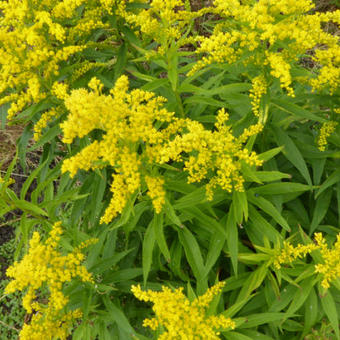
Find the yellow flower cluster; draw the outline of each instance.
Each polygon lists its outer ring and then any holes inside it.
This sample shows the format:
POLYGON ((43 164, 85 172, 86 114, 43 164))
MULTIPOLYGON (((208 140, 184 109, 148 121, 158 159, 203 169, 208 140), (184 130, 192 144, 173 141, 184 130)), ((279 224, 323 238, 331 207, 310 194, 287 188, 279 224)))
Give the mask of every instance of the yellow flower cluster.
POLYGON ((104 7, 96 7, 85 11, 84 15, 80 18, 75 26, 70 29, 69 35, 71 40, 77 40, 77 43, 85 43, 89 35, 89 33, 96 29, 105 28, 110 28, 109 23, 104 23, 102 19, 104 14, 104 7))
MULTIPOLYGON (((141 33, 150 37, 160 45, 159 50, 158 51, 162 54, 171 47, 172 43, 176 42, 177 48, 194 41, 185 34, 184 34, 194 20, 206 13, 209 12, 209 8, 204 8, 195 12, 191 11, 188 1, 182 0, 169 0, 165 1, 161 0, 140 0, 139 2, 149 5, 147 9, 139 10, 137 14, 126 10, 126 6, 122 6, 118 13, 130 24, 139 28, 141 33)), ((126 2, 132 2, 131 0, 126 2)))
MULTIPOLYGON (((39 120, 35 123, 33 131, 34 131, 33 140, 38 141, 42 136, 43 131, 51 121, 55 118, 60 117, 64 112, 62 105, 58 105, 46 111, 41 115, 39 120)), ((50 93, 60 100, 64 100, 67 96, 69 84, 65 83, 54 82, 51 89, 50 93)))
POLYGON ((294 92, 292 88, 291 89, 292 78, 290 72, 291 65, 283 58, 282 54, 276 53, 272 53, 268 52, 270 53, 266 53, 267 58, 267 62, 268 62, 271 68, 271 70, 270 74, 279 79, 280 79, 281 87, 287 90, 288 94, 292 97, 294 97, 294 92))
POLYGON ((263 162, 259 160, 255 153, 243 148, 243 144, 249 137, 258 133, 262 130, 263 126, 260 124, 254 125, 250 128, 245 130, 238 138, 233 137, 231 127, 225 124, 228 119, 228 115, 223 108, 217 113, 217 121, 215 124, 216 131, 212 131, 205 129, 203 125, 196 121, 186 120, 187 133, 178 133, 174 139, 168 142, 160 153, 159 163, 167 162, 171 160, 180 161, 184 161, 184 170, 189 173, 188 182, 199 182, 208 177, 209 171, 214 174, 206 187, 207 197, 210 201, 213 197, 213 189, 218 186, 227 191, 231 192, 233 188, 237 191, 243 191, 243 186, 244 180, 241 174, 241 167, 242 161, 252 166, 261 166, 263 162), (189 154, 189 158, 185 160, 183 155, 189 154))
POLYGON ((260 166, 262 163, 254 152, 247 151, 243 145, 249 137, 260 132, 263 126, 258 124, 246 129, 238 138, 234 137, 230 127, 225 124, 229 116, 223 108, 217 113, 216 131, 207 130, 201 123, 188 119, 179 119, 162 107, 165 101, 164 97, 155 97, 153 93, 136 89, 128 93, 128 77, 121 76, 108 96, 102 94, 103 85, 95 77, 88 83, 92 91, 84 89, 73 90, 65 99, 65 105, 70 113, 67 119, 61 125, 64 135, 63 141, 70 144, 77 137, 84 137, 96 128, 105 132, 102 139, 94 141, 74 156, 63 161, 62 172, 69 172, 72 177, 80 170, 94 169, 109 165, 115 169, 111 186, 113 197, 101 221, 108 223, 123 210, 129 197, 145 183, 148 189, 148 194, 157 213, 161 211, 165 197, 163 186, 164 181, 158 173, 157 166, 172 161, 184 163, 184 170, 189 173, 188 182, 199 182, 205 179, 209 179, 207 186, 207 197, 212 200, 213 190, 217 185, 228 191, 237 190, 242 192, 244 179, 241 174, 242 161, 253 166, 260 166))
POLYGON ((31 324, 24 324, 22 329, 20 332, 20 340, 39 340, 44 339, 48 340, 59 339, 64 340, 68 339, 69 334, 73 324, 76 319, 80 319, 82 317, 82 313, 79 309, 74 311, 72 311, 59 315, 61 313, 56 313, 47 309, 43 311, 44 315, 40 312, 32 315, 31 324))
POLYGON ((163 187, 164 183, 164 179, 159 177, 155 177, 145 176, 145 180, 148 188, 148 195, 152 200, 153 205, 156 212, 156 213, 160 213, 165 202, 165 191, 163 187))
POLYGON ((15 181, 13 178, 9 178, 6 182, 5 179, 1 177, 1 174, 0 176, 0 183, 5 185, 7 187, 16 182, 15 181))
POLYGON ((221 315, 206 316, 206 310, 214 297, 220 293, 225 283, 221 282, 211 288, 203 295, 190 302, 183 293, 183 288, 179 288, 173 291, 169 288, 163 286, 161 292, 147 291, 142 291, 140 286, 132 286, 131 291, 139 300, 153 303, 153 310, 155 314, 155 318, 149 319, 145 319, 143 325, 155 331, 161 324, 166 330, 157 339, 162 340, 203 339, 206 340, 217 340, 219 333, 215 330, 222 329, 226 330, 235 328, 235 323, 231 319, 221 315))
POLYGON ((52 1, 48 0, 35 0, 29 1, 9 0, 0 2, 0 70, 0 104, 11 103, 8 113, 8 120, 12 119, 15 115, 29 105, 39 102, 50 95, 51 84, 56 80, 59 74, 59 64, 69 59, 75 54, 83 50, 86 46, 86 39, 95 28, 103 26, 102 18, 105 11, 101 3, 97 1, 69 0, 52 1), (76 11, 80 5, 85 5, 81 13, 76 11), (93 18, 93 11, 97 12, 97 16, 93 18), (68 19, 72 17, 72 25, 68 19))
POLYGON ((54 224, 49 236, 45 242, 41 242, 40 236, 38 232, 34 232, 29 244, 30 247, 28 252, 20 262, 16 262, 7 269, 6 275, 14 279, 6 286, 5 293, 12 293, 17 290, 22 291, 27 289, 26 295, 23 298, 23 306, 29 314, 34 313, 30 324, 25 324, 20 334, 20 339, 25 340, 51 339, 55 337, 62 339, 66 339, 68 335, 74 319, 81 317, 81 312, 77 310, 65 313, 64 309, 68 302, 68 298, 63 294, 62 290, 64 283, 68 282, 77 277, 84 282, 93 282, 91 275, 81 263, 85 259, 80 249, 94 243, 98 240, 92 239, 88 240, 86 244, 82 244, 72 252, 66 255, 62 255, 58 249, 61 234, 63 233, 60 221, 54 224), (43 301, 41 291, 44 287, 48 287, 49 293, 47 304, 43 301))
POLYGON ((315 240, 320 250, 322 256, 323 262, 315 266, 315 271, 322 274, 323 278, 321 285, 326 289, 330 287, 329 283, 337 278, 340 278, 340 234, 337 235, 337 239, 332 248, 329 249, 324 238, 323 238, 321 233, 317 233, 315 236, 315 240))
POLYGON ((281 264, 290 264, 296 260, 296 259, 305 257, 308 254, 317 249, 319 249, 317 245, 313 243, 306 245, 298 244, 297 246, 293 246, 290 242, 284 241, 283 247, 277 255, 274 260, 274 265, 277 269, 281 269, 281 264))
POLYGON ((320 151, 325 151, 327 143, 327 139, 335 130, 338 123, 334 121, 328 121, 330 122, 323 123, 320 129, 320 132, 318 138, 318 147, 320 151))
POLYGON ((314 50, 313 61, 319 66, 316 74, 309 77, 308 82, 316 91, 328 87, 332 94, 340 85, 340 48, 338 42, 338 38, 323 30, 323 23, 329 21, 340 24, 340 10, 327 13, 307 14, 315 6, 311 0, 260 0, 256 1, 224 0, 214 0, 210 10, 222 18, 210 36, 200 36, 195 39, 200 44, 195 53, 204 54, 203 58, 199 60, 188 74, 192 74, 206 65, 213 63, 227 63, 231 64, 239 60, 246 64, 254 64, 258 70, 262 69, 264 73, 254 77, 262 76, 269 73, 280 80, 281 87, 286 90, 290 96, 294 96, 292 85, 293 81, 298 81, 299 77, 294 77, 291 71, 291 65, 298 65, 299 58, 310 50, 314 50))
POLYGON ((94 62, 84 61, 86 62, 84 62, 77 66, 76 70, 73 72, 69 82, 72 83, 83 75, 87 72, 93 68, 107 65, 106 63, 94 62))
POLYGON ((322 263, 315 264, 315 272, 322 274, 322 280, 321 285, 326 289, 330 287, 330 282, 340 277, 340 234, 337 235, 337 239, 332 248, 328 248, 326 241, 321 233, 315 233, 314 235, 315 243, 304 245, 299 244, 295 247, 288 242, 284 242, 283 248, 276 255, 274 261, 274 265, 277 269, 281 269, 281 264, 290 264, 298 258, 302 258, 316 250, 320 251, 322 258, 322 263))
POLYGON ((264 94, 266 94, 267 90, 267 83, 263 75, 261 75, 252 79, 252 90, 251 88, 249 97, 252 98, 252 102, 251 102, 254 115, 259 116, 259 111, 261 99, 264 94))
POLYGON ((51 89, 51 93, 59 99, 62 100, 66 98, 68 89, 68 84, 64 83, 62 83, 54 82, 51 89))
POLYGON ((48 123, 55 117, 59 115, 57 111, 57 109, 53 108, 43 113, 38 121, 34 126, 34 133, 33 137, 35 141, 37 141, 41 138, 43 129, 47 127, 48 123))

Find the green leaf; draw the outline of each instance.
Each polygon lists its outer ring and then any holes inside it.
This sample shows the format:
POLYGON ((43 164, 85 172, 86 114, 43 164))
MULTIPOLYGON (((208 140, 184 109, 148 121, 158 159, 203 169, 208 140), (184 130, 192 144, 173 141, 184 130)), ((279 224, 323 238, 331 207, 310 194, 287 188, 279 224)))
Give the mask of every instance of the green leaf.
MULTIPOLYGON (((60 166, 56 166, 53 170, 49 170, 47 174, 47 177, 37 185, 37 187, 32 191, 31 195, 31 199, 32 203, 38 204, 38 200, 39 196, 43 191, 45 188, 49 186, 52 182, 57 180, 60 174, 60 166)), ((69 178, 68 173, 63 176, 67 176, 68 180, 69 178)))
POLYGON ((167 261, 168 262, 170 262, 170 253, 165 239, 164 232, 163 214, 162 213, 158 214, 155 213, 153 221, 154 232, 156 237, 157 243, 162 253, 167 261))
POLYGON ((226 235, 225 229, 222 226, 218 221, 202 212, 202 210, 197 207, 192 207, 188 208, 182 209, 183 212, 187 213, 198 220, 202 225, 207 227, 213 231, 211 232, 218 232, 218 233, 226 235))
POLYGON ((227 237, 226 237, 228 248, 230 255, 233 268, 235 275, 237 275, 238 267, 238 232, 237 225, 234 214, 233 210, 233 206, 236 202, 233 202, 230 207, 228 215, 226 228, 227 232, 227 237))
POLYGON ((284 319, 286 315, 285 313, 272 313, 266 312, 268 313, 259 313, 248 315, 246 317, 246 322, 239 326, 238 329, 251 328, 264 324, 267 324, 275 321, 279 321, 284 319))
MULTIPOLYGON (((56 207, 65 202, 80 200, 85 198, 90 194, 86 194, 80 195, 77 193, 79 192, 78 188, 74 188, 76 189, 68 190, 66 191, 61 193, 54 197, 53 196, 53 191, 50 198, 47 198, 39 205, 43 208, 50 210, 56 207)), ((51 184, 51 190, 53 187, 52 182, 51 184)))
POLYGON ((225 332, 224 334, 227 340, 253 340, 253 339, 243 334, 236 332, 232 331, 234 332, 225 332))
POLYGON ((72 335, 72 339, 77 340, 91 340, 90 333, 90 325, 85 323, 83 323, 78 327, 72 335))
POLYGON ((311 235, 315 230, 324 218, 325 217, 328 210, 331 202, 331 198, 333 193, 333 190, 331 187, 320 195, 316 201, 316 203, 313 214, 313 218, 310 226, 309 235, 311 235))
POLYGON ((35 150, 51 141, 60 134, 61 134, 61 130, 59 126, 59 124, 53 126, 48 129, 46 133, 44 133, 42 137, 31 147, 27 150, 30 152, 35 150))
POLYGON ((144 273, 142 268, 127 268, 129 269, 124 269, 116 271, 112 272, 114 273, 108 274, 103 276, 103 283, 111 284, 121 282, 125 282, 140 276, 144 273))
POLYGON ((145 201, 143 201, 139 203, 133 205, 133 210, 130 218, 128 222, 124 225, 124 229, 126 233, 128 233, 132 232, 135 228, 141 217, 144 212, 150 209, 150 205, 149 202, 145 201))
POLYGON ((324 191, 329 187, 336 183, 340 182, 340 169, 337 170, 335 170, 329 177, 328 176, 324 183, 322 183, 322 184, 316 193, 315 198, 318 198, 322 193, 324 191))
POLYGON ((268 270, 267 264, 265 263, 252 272, 244 282, 242 286, 242 288, 237 298, 236 303, 237 303, 246 299, 251 295, 251 293, 261 285, 267 274, 268 270))
POLYGON ((38 206, 30 202, 22 200, 15 200, 14 204, 15 204, 16 207, 23 211, 30 213, 34 215, 43 216, 48 216, 47 212, 46 212, 38 206))
POLYGON ((227 95, 238 93, 245 92, 249 91, 252 87, 252 85, 248 83, 238 83, 234 82, 236 83, 229 84, 214 88, 210 90, 206 90, 208 91, 207 95, 211 96, 220 94, 227 95))
POLYGON ((249 190, 249 192, 255 193, 263 195, 275 195, 305 192, 311 190, 311 186, 299 183, 287 182, 281 182, 279 183, 272 183, 268 184, 255 188, 249 190))
POLYGON ((243 331, 243 334, 248 335, 252 340, 256 339, 261 340, 273 340, 275 339, 269 336, 264 334, 257 331, 245 329, 243 331))
POLYGON ((255 296, 258 294, 256 293, 247 297, 245 300, 235 303, 231 306, 221 313, 222 314, 226 317, 230 317, 231 318, 237 313, 241 310, 244 305, 255 296))
POLYGON ((282 237, 278 231, 259 213, 253 205, 249 205, 249 218, 252 223, 253 223, 254 227, 257 231, 262 237, 264 236, 268 238, 271 242, 275 243, 278 240, 282 238, 282 237))
POLYGON ((197 204, 206 202, 206 193, 204 188, 200 188, 182 197, 175 202, 173 206, 176 209, 180 209, 197 206, 197 204))
POLYGON ((114 83, 112 81, 102 74, 97 73, 96 76, 103 84, 106 88, 110 89, 114 87, 114 83))
POLYGON ((116 323, 118 327, 122 329, 131 336, 135 336, 135 332, 122 310, 115 305, 111 300, 110 302, 109 296, 103 294, 102 298, 107 311, 108 311, 108 316, 116 323))
POLYGON ((141 41, 137 38, 133 31, 126 25, 118 27, 124 35, 124 38, 128 40, 131 44, 135 45, 138 47, 142 46, 142 45, 141 41))
POLYGON ((131 247, 131 249, 118 253, 110 257, 97 262, 89 269, 90 272, 94 274, 99 274, 103 273, 114 266, 122 259, 132 251, 135 249, 131 247))
POLYGON ((185 251, 186 257, 194 275, 198 281, 203 279, 205 273, 205 269, 201 252, 198 244, 195 237, 192 234, 186 227, 182 227, 184 228, 178 230, 179 239, 185 251))
POLYGON ((246 182, 254 182, 260 184, 262 184, 262 182, 257 176, 258 172, 254 168, 243 162, 241 165, 242 176, 246 182))
POLYGON ((26 167, 27 162, 26 155, 28 150, 28 146, 30 141, 32 138, 32 125, 28 124, 25 128, 21 134, 21 135, 17 142, 18 150, 18 155, 20 163, 20 164, 25 172, 26 172, 27 165, 26 167))
POLYGON ((255 171, 255 176, 262 182, 267 182, 278 181, 282 179, 290 179, 293 177, 289 174, 284 173, 277 171, 257 171, 256 173, 255 171))
POLYGON ((193 104, 202 104, 214 106, 219 107, 223 107, 225 103, 222 101, 217 100, 209 97, 206 97, 194 95, 194 96, 188 98, 184 101, 184 105, 193 104))
POLYGON ((324 159, 315 159, 311 160, 312 167, 313 173, 313 181, 314 185, 319 185, 323 174, 325 169, 326 159, 327 158, 322 158, 324 159))
POLYGON ((190 302, 194 301, 197 297, 189 281, 187 284, 187 295, 190 302))
POLYGON ((158 79, 150 81, 146 84, 141 87, 142 90, 147 91, 153 91, 160 88, 168 83, 168 80, 165 78, 161 78, 163 79, 158 79))
POLYGON ((274 301, 268 310, 270 312, 278 312, 282 310, 287 307, 290 302, 291 304, 291 302, 296 294, 297 291, 301 291, 299 290, 301 289, 293 285, 289 285, 284 288, 280 294, 280 298, 275 300, 274 301))
POLYGON ((100 235, 98 238, 98 240, 92 248, 91 246, 91 249, 87 257, 87 265, 91 268, 93 268, 100 257, 100 255, 102 251, 103 245, 106 239, 108 233, 108 229, 104 229, 100 234, 100 235))
MULTIPOLYGON (((189 184, 184 181, 185 182, 178 180, 171 180, 167 178, 165 179, 165 183, 164 185, 165 189, 174 191, 185 194, 188 194, 196 190, 196 188, 193 184, 189 184)), ((178 170, 177 167, 176 170, 178 170)))
POLYGON ((18 152, 16 152, 16 153, 9 165, 8 165, 6 173, 4 177, 4 182, 8 182, 12 174, 14 168, 16 164, 18 156, 18 152))
POLYGON ((303 305, 310 294, 311 290, 318 280, 318 279, 311 280, 313 279, 309 278, 302 281, 299 285, 301 286, 300 287, 296 292, 289 307, 286 312, 287 316, 287 317, 291 317, 292 313, 293 314, 303 305))
POLYGON ((103 170, 93 178, 93 191, 91 194, 91 200, 90 221, 91 225, 95 224, 96 220, 98 220, 101 212, 102 206, 102 200, 103 200, 106 187, 107 179, 106 170, 103 170))
POLYGON ((130 73, 137 78, 138 78, 145 81, 150 82, 157 80, 159 80, 158 79, 154 77, 147 74, 142 73, 138 71, 134 68, 129 68, 131 67, 127 68, 126 67, 126 71, 130 73))
MULTIPOLYGON (((214 265, 221 255, 222 250, 226 240, 226 236, 223 234, 218 232, 214 232, 212 235, 211 240, 210 238, 209 248, 206 259, 205 267, 207 276, 214 265)), ((226 215, 221 221, 222 224, 226 223, 226 217, 227 219, 226 215)))
POLYGON ((258 197, 251 195, 251 190, 249 190, 248 193, 248 198, 249 202, 250 202, 258 207, 262 210, 269 215, 279 224, 286 230, 290 233, 291 230, 288 223, 287 222, 280 213, 271 202, 262 197, 258 197))
POLYGON ((171 222, 180 227, 182 227, 182 224, 180 220, 176 214, 175 210, 166 197, 165 202, 164 210, 166 215, 170 220, 171 222))
POLYGON ((39 112, 44 111, 50 108, 55 105, 53 103, 49 101, 44 100, 36 104, 34 104, 30 106, 26 109, 20 113, 20 118, 25 118, 25 119, 27 123, 31 122, 34 115, 39 112))
POLYGON ((307 333, 312 331, 311 330, 314 325, 317 321, 318 311, 318 298, 314 288, 314 286, 311 290, 309 295, 304 305, 305 309, 304 318, 304 334, 309 334, 307 333))
POLYGON ((319 289, 319 293, 321 297, 321 303, 322 307, 330 322, 338 340, 340 339, 339 328, 339 318, 336 306, 336 304, 330 290, 324 291, 324 289, 319 289))
POLYGON ((152 256, 155 243, 155 235, 154 218, 149 224, 145 233, 143 243, 142 257, 143 269, 143 274, 144 286, 146 285, 147 279, 151 268, 152 260, 152 256))
POLYGON ((327 122, 327 120, 316 115, 310 112, 295 104, 291 103, 287 101, 275 99, 271 98, 271 104, 281 110, 294 116, 301 119, 301 118, 320 122, 327 122))
POLYGON ((114 82, 121 76, 124 71, 125 66, 127 62, 127 48, 125 43, 123 43, 120 47, 117 56, 117 61, 114 67, 115 76, 114 77, 114 82))
POLYGON ((234 191, 232 197, 233 203, 232 205, 235 219, 238 224, 241 224, 243 221, 243 216, 246 222, 248 219, 248 204, 246 192, 242 192, 234 191))
POLYGON ((183 248, 180 242, 176 239, 175 239, 172 244, 170 249, 171 257, 171 261, 169 265, 174 274, 178 276, 182 281, 187 281, 190 279, 189 278, 186 273, 182 270, 181 259, 182 261, 183 248))
POLYGON ((1 128, 2 130, 5 129, 7 117, 7 112, 10 106, 9 102, 0 106, 0 116, 1 128))
POLYGON ((301 153, 291 138, 282 130, 278 128, 273 127, 272 130, 274 132, 276 140, 278 145, 284 145, 283 153, 288 160, 296 167, 309 185, 312 186, 312 182, 307 166, 303 157, 301 153))
POLYGON ((337 205, 338 221, 338 225, 340 225, 340 183, 338 182, 336 186, 336 191, 337 205))
POLYGON ((271 159, 281 152, 284 148, 284 146, 281 146, 262 153, 258 154, 258 157, 260 160, 267 161, 271 159))
POLYGON ((173 91, 176 91, 178 84, 178 56, 177 51, 173 49, 173 47, 172 46, 170 56, 168 56, 169 60, 168 67, 168 77, 173 91))

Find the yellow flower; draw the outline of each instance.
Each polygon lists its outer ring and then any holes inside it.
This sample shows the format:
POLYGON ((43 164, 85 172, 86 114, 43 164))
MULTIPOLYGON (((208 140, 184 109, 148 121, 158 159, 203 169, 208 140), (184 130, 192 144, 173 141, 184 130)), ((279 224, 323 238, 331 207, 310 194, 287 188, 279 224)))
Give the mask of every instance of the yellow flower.
POLYGON ((93 282, 92 276, 81 263, 84 259, 84 255, 80 251, 85 247, 97 241, 93 239, 87 241, 82 244, 72 252, 66 255, 62 255, 58 248, 60 238, 63 232, 60 221, 54 224, 46 241, 42 242, 38 232, 34 232, 29 244, 29 251, 20 262, 16 262, 6 270, 7 276, 14 279, 5 287, 5 293, 11 293, 17 290, 22 291, 28 288, 26 294, 23 298, 23 306, 29 314, 35 312, 30 324, 25 324, 20 333, 20 339, 26 340, 37 339, 51 339, 55 337, 62 339, 66 339, 68 335, 74 319, 81 317, 81 312, 77 310, 69 312, 62 311, 67 305, 68 301, 68 297, 64 295, 62 289, 65 282, 69 282, 73 279, 77 277, 84 282, 93 282), (47 287, 49 292, 48 301, 47 303, 38 300, 43 296, 40 291, 43 287, 47 287))
MULTIPOLYGON (((11 103, 7 117, 10 121, 27 106, 37 103, 54 93, 59 98, 66 92, 61 87, 57 88, 56 81, 59 76, 60 63, 68 60, 75 54, 85 49, 89 35, 94 29, 108 27, 108 24, 103 22, 106 12, 105 8, 110 4, 106 1, 104 6, 96 1, 72 0, 51 1, 45 0, 22 1, 14 0, 0 2, 0 21, 0 104, 11 103), (77 10, 80 5, 84 6, 81 15, 77 10)), ((42 127, 37 127, 37 139, 42 127)))
POLYGON ((253 99, 252 100, 251 105, 252 103, 253 113, 257 116, 259 116, 259 111, 261 99, 264 94, 266 94, 267 90, 267 84, 265 79, 263 75, 258 76, 252 79, 252 90, 251 88, 249 97, 253 99))
POLYGON ((274 260, 274 265, 277 269, 281 269, 281 264, 290 264, 294 261, 299 258, 302 258, 309 254, 315 250, 319 248, 318 247, 317 245, 313 243, 305 245, 298 244, 298 245, 294 247, 290 242, 284 241, 283 247, 276 256, 274 260))
POLYGON ((162 286, 162 291, 158 292, 150 291, 142 291, 140 286, 132 286, 131 290, 136 297, 140 300, 153 303, 153 310, 156 316, 151 319, 144 319, 143 327, 149 327, 153 330, 157 329, 160 324, 166 329, 157 339, 169 340, 196 339, 212 340, 219 339, 217 330, 222 328, 225 329, 235 329, 235 323, 229 318, 224 317, 222 314, 215 316, 206 316, 206 310, 214 297, 220 293, 225 283, 221 282, 211 288, 203 295, 190 302, 183 293, 183 288, 179 288, 174 291, 167 287, 162 286))
POLYGON ((328 121, 330 122, 323 123, 318 137, 318 147, 320 151, 325 151, 327 143, 327 139, 335 130, 338 123, 334 121, 328 121))
POLYGON ((271 68, 271 75, 272 75, 277 78, 280 79, 281 87, 287 90, 289 95, 293 97, 294 97, 294 92, 291 86, 292 80, 292 78, 290 72, 291 67, 289 63, 285 61, 282 55, 283 54, 273 53, 266 53, 267 59, 269 64, 271 68))
POLYGON ((69 84, 55 82, 52 86, 51 93, 57 97, 57 98, 62 100, 66 98, 67 97, 68 85, 69 84))
POLYGON ((293 82, 303 80, 292 72, 292 66, 299 66, 300 59, 306 52, 312 50, 316 52, 311 59, 319 66, 302 82, 311 85, 314 91, 329 89, 331 94, 339 88, 340 82, 340 48, 337 37, 326 32, 323 28, 325 22, 331 21, 340 24, 340 10, 327 13, 307 13, 315 6, 311 0, 261 0, 257 1, 221 0, 214 0, 210 10, 221 18, 210 36, 206 34, 196 37, 195 41, 200 45, 194 52, 201 55, 187 75, 191 75, 204 67, 213 63, 224 63, 233 64, 240 61, 245 65, 250 65, 258 70, 262 70, 262 75, 250 76, 253 87, 250 92, 254 114, 258 113, 259 98, 265 93, 263 78, 269 74, 279 79, 282 89, 286 90, 289 96, 294 96, 293 82))
POLYGON ((136 13, 127 11, 125 6, 121 6, 118 12, 128 23, 139 28, 140 32, 146 37, 150 37, 159 44, 158 53, 163 54, 166 52, 175 41, 177 48, 189 43, 191 43, 195 40, 183 33, 188 29, 190 24, 194 22, 194 19, 199 17, 208 12, 209 12, 209 8, 203 8, 197 11, 193 12, 188 5, 187 1, 183 0, 169 0, 165 1, 161 0, 151 0, 153 1, 140 0, 141 3, 148 4, 148 8, 141 10, 136 13))
POLYGON ((153 205, 156 212, 156 213, 160 213, 165 202, 165 191, 163 187, 164 181, 164 179, 158 177, 158 178, 155 177, 145 176, 145 180, 148 188, 148 195, 152 200, 153 205))
POLYGON ((43 131, 47 126, 52 119, 60 116, 63 112, 61 106, 56 107, 58 108, 53 108, 43 113, 38 121, 34 126, 34 133, 33 137, 35 141, 37 141, 41 138, 43 131))
POLYGON ((321 284, 326 289, 330 287, 330 282, 340 277, 340 234, 337 235, 337 239, 332 248, 329 249, 324 238, 321 233, 315 234, 315 239, 321 253, 323 262, 315 265, 315 272, 322 274, 323 278, 321 284))
POLYGON ((148 188, 148 194, 151 199, 156 212, 160 212, 164 203, 165 192, 163 188, 164 179, 152 171, 158 166, 171 161, 184 162, 184 169, 188 174, 188 183, 208 180, 207 197, 212 200, 212 189, 217 186, 230 192, 234 189, 242 191, 244 181, 241 174, 241 162, 254 166, 262 165, 256 154, 245 149, 243 145, 249 137, 260 132, 263 125, 257 124, 248 128, 237 138, 233 136, 230 126, 225 125, 229 115, 222 109, 217 113, 216 131, 207 130, 201 123, 188 119, 179 119, 162 107, 165 101, 164 97, 156 97, 153 93, 136 89, 128 92, 128 77, 122 76, 117 81, 109 96, 102 94, 102 84, 94 77, 89 84, 92 91, 84 89, 73 90, 64 100, 65 106, 71 112, 61 125, 64 135, 63 141, 70 144, 77 137, 84 137, 96 128, 104 132, 102 139, 94 141, 71 158, 64 160, 61 172, 69 172, 72 177, 81 169, 86 170, 94 169, 109 165, 114 168, 113 181, 111 185, 112 198, 100 222, 108 223, 122 211, 131 195, 141 189, 141 184, 145 182, 148 188))
POLYGON ((319 273, 322 274, 322 280, 321 285, 327 289, 330 287, 330 282, 340 277, 340 234, 337 235, 336 243, 330 248, 328 247, 326 241, 321 233, 315 233, 314 236, 315 242, 305 245, 298 244, 295 248, 291 243, 285 241, 282 249, 279 250, 274 259, 274 266, 278 269, 280 269, 282 264, 290 264, 297 259, 305 257, 306 255, 318 250, 321 254, 323 262, 315 264, 315 273, 319 273))

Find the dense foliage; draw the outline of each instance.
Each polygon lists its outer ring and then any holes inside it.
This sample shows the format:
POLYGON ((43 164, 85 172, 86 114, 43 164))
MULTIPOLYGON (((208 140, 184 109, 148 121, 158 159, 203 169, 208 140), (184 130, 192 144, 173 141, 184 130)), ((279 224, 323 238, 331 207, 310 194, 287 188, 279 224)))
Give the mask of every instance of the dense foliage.
POLYGON ((263 339, 340 339, 340 169, 340 50, 339 41, 340 9, 318 12, 311 0, 217 0, 205 2, 182 0, 9 0, 0 2, 0 98, 2 123, 25 125, 18 143, 17 155, 0 178, 0 216, 10 224, 12 211, 20 211, 20 221, 15 230, 17 244, 12 265, 7 269, 8 283, 1 293, 7 301, 16 290, 22 292, 22 304, 26 314, 20 334, 20 339, 150 339, 223 339, 232 340, 263 339), (25 160, 29 152, 40 152, 39 164, 27 177, 19 192, 13 189, 13 172, 17 163, 25 169, 25 160))

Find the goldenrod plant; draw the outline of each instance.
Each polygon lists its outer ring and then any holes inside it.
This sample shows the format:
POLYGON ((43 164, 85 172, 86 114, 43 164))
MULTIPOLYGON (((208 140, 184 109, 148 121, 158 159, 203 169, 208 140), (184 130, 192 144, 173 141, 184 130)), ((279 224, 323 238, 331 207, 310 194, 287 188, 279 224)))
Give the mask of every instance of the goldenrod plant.
POLYGON ((13 226, 15 250, 10 264, 0 259, 1 270, 0 313, 6 313, 8 301, 22 301, 22 320, 8 321, 11 314, 0 318, 0 330, 6 327, 23 339, 125 340, 150 339, 300 340, 318 338, 339 339, 340 271, 340 172, 339 168, 340 58, 339 34, 340 10, 337 2, 302 0, 166 0, 9 0, 0 2, 0 100, 1 133, 8 133, 7 124, 20 124, 23 132, 17 142, 17 154, 10 164, 0 165, 0 248, 2 226, 13 226), (26 164, 32 156, 35 162, 33 167, 26 164))

